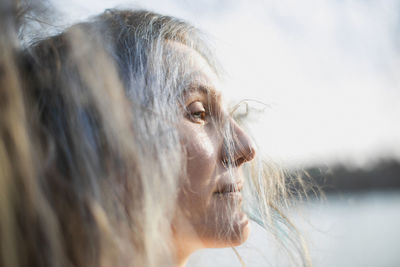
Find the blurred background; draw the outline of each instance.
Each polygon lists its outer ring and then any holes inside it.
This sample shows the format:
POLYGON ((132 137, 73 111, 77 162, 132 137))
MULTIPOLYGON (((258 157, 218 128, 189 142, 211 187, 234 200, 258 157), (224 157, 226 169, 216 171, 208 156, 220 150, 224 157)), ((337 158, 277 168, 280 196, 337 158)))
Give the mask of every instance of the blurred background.
MULTIPOLYGON (((256 116, 250 116, 249 127, 260 147, 260 154, 292 171, 305 170, 326 191, 326 198, 317 200, 312 198, 293 211, 293 216, 310 245, 310 253, 316 267, 347 266, 396 267, 400 266, 400 119, 400 1, 396 0, 304 0, 300 1, 292 0, 151 0, 131 1, 101 0, 53 0, 49 2, 58 10, 54 25, 61 28, 112 7, 124 7, 143 8, 185 19, 206 33, 215 49, 227 73, 222 91, 230 104, 247 98, 254 109, 264 111, 256 116)), ((285 260, 275 252, 272 243, 257 225, 253 225, 252 233, 248 242, 238 250, 247 266, 285 266, 285 260)), ((231 249, 201 251, 192 256, 188 266, 241 266, 231 249)))

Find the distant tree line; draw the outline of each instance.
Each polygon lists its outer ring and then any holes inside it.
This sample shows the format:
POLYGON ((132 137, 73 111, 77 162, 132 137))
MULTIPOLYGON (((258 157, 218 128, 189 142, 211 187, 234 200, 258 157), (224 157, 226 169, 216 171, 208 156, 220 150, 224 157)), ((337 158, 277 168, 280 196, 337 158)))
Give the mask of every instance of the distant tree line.
MULTIPOLYGON (((349 167, 342 165, 336 165, 331 167, 323 166, 315 166, 305 169, 304 178, 316 186, 311 188, 320 187, 325 193, 338 192, 371 191, 372 190, 400 190, 400 161, 393 159, 386 159, 378 162, 367 168, 359 168, 349 167)), ((292 172, 295 173, 299 173, 299 170, 292 172)), ((295 186, 295 183, 291 183, 295 186)))

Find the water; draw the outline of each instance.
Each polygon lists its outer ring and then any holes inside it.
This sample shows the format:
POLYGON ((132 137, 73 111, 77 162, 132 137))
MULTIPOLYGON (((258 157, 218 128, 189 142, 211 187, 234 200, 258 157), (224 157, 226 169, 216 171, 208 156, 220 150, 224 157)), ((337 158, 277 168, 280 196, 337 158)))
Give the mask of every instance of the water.
MULTIPOLYGON (((308 242, 314 267, 400 267, 400 192, 370 192, 354 194, 328 195, 326 201, 310 201, 295 212, 294 219, 308 242)), ((287 266, 287 260, 273 244, 274 243, 265 231, 253 223, 252 232, 248 241, 242 246, 238 250, 247 266, 287 266)), ((189 261, 188 267, 211 266, 242 266, 232 250, 233 249, 207 249, 195 253, 189 261)))

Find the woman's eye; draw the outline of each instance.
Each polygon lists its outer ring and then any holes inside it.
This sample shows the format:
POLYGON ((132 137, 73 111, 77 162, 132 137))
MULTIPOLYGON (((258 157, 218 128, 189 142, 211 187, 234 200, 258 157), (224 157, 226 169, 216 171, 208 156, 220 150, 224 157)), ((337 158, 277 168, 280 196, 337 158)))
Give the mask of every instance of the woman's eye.
POLYGON ((196 102, 193 102, 187 106, 187 111, 189 119, 196 123, 205 123, 206 121, 206 111, 204 106, 202 102, 198 101, 194 101, 196 102))

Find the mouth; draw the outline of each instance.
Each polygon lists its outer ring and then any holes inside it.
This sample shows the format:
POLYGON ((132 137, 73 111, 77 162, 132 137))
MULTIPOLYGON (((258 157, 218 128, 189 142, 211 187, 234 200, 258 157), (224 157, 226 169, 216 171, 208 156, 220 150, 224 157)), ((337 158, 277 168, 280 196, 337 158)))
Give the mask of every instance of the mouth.
POLYGON ((233 194, 237 194, 241 193, 243 186, 243 182, 236 182, 238 183, 223 184, 217 187, 216 191, 213 193, 216 195, 222 195, 233 194))

